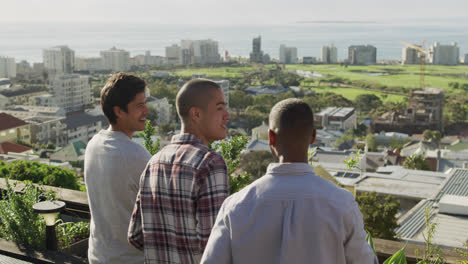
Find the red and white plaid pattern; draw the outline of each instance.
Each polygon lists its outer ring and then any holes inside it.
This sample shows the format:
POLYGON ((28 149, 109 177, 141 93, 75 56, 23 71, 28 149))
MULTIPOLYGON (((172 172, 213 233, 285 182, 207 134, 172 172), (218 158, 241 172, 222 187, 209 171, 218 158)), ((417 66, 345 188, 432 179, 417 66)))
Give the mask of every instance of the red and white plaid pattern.
POLYGON ((224 200, 229 194, 229 181, 226 164, 221 155, 210 149, 192 134, 181 134, 173 137, 171 143, 155 155, 149 162, 140 180, 140 187, 129 227, 128 236, 129 242, 138 249, 144 250, 145 258, 145 263, 199 263, 218 212, 224 200))

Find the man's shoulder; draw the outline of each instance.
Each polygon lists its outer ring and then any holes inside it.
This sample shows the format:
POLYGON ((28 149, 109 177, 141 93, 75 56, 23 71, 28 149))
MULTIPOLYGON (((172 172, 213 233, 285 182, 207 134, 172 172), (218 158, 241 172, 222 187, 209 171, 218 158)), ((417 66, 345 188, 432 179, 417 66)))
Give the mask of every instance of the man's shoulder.
POLYGON ((192 167, 195 169, 200 169, 211 164, 221 162, 225 164, 223 157, 218 153, 201 144, 175 144, 171 143, 163 148, 153 157, 152 162, 156 162, 176 164, 192 167))

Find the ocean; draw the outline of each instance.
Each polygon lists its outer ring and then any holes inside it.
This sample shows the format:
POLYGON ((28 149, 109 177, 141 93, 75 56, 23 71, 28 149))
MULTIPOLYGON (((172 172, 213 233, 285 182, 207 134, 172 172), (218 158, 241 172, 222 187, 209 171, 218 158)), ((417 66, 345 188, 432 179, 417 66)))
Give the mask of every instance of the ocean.
POLYGON ((150 50, 152 55, 165 56, 165 47, 174 44, 179 44, 181 39, 205 39, 210 38, 219 42, 219 52, 222 56, 227 49, 231 56, 236 56, 248 57, 252 47, 252 38, 260 35, 262 39, 262 50, 267 53, 273 58, 278 58, 280 43, 298 48, 298 57, 308 56, 321 57, 321 46, 333 44, 338 48, 338 59, 344 59, 347 55, 347 47, 351 45, 369 44, 377 47, 377 60, 396 60, 401 59, 402 47, 401 41, 419 44, 425 39, 426 49, 436 41, 442 44, 450 44, 456 42, 460 48, 460 55, 461 59, 468 51, 468 19, 458 20, 440 21, 378 22, 313 22, 276 25, 232 25, 228 26, 206 25, 176 25, 113 23, 84 23, 70 22, 62 23, 40 22, 24 22, 20 23, 0 22, 0 56, 14 57, 17 62, 24 60, 31 62, 42 62, 42 49, 60 45, 67 45, 75 51, 75 56, 95 57, 99 56, 99 51, 115 47, 130 51, 131 56, 143 54, 145 50, 150 50))

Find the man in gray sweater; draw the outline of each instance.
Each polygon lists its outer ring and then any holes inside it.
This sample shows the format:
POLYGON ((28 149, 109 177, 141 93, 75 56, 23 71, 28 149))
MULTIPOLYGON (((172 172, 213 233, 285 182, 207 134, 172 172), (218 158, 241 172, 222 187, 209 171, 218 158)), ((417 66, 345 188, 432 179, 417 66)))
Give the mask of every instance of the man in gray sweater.
POLYGON ((127 231, 133 207, 139 187, 140 176, 152 155, 144 148, 131 140, 134 132, 144 130, 149 111, 146 105, 145 87, 146 83, 141 79, 135 76, 123 73, 119 73, 112 76, 101 91, 101 107, 110 124, 109 130, 102 130, 91 139, 86 148, 84 172, 91 216, 90 234, 88 255, 89 263, 143 263, 143 253, 127 243, 127 231))

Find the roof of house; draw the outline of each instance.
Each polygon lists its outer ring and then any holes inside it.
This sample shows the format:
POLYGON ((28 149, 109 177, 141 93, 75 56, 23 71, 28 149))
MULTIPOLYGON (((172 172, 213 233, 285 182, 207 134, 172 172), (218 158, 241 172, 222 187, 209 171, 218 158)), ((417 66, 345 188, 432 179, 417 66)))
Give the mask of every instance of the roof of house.
POLYGON ((0 154, 8 154, 9 152, 20 153, 22 153, 31 150, 31 149, 32 148, 21 145, 10 142, 2 142, 4 143, 0 143, 0 154))
POLYGON ((5 113, 0 113, 0 131, 1 131, 22 126, 29 124, 24 121, 15 117, 5 113))
POLYGON ((425 141, 421 141, 419 142, 411 142, 405 145, 401 151, 401 156, 406 157, 410 156, 413 154, 422 154, 428 152, 428 151, 437 149, 437 144, 433 142, 425 141))
POLYGON ((355 109, 352 107, 328 107, 319 113, 318 112, 317 116, 322 116, 326 115, 336 117, 346 117, 352 113, 355 109))
POLYGON ((67 127, 66 128, 67 130, 72 129, 91 124, 95 122, 101 121, 103 122, 103 126, 104 126, 109 123, 104 115, 99 115, 95 116, 88 113, 79 113, 70 116, 65 119, 64 122, 65 123, 67 127))
POLYGON ((468 169, 455 169, 444 182, 441 188, 429 199, 424 199, 405 215, 401 219, 400 226, 396 229, 396 233, 404 239, 409 240, 424 241, 422 235, 425 225, 425 212, 428 207, 430 211, 430 220, 437 223, 437 232, 434 238, 433 243, 446 246, 455 247, 462 247, 464 242, 468 241, 468 229, 465 227, 468 226, 468 216, 454 215, 439 212, 438 203, 444 195, 454 195, 464 197, 468 197, 468 169))
POLYGON ((246 150, 247 152, 254 151, 270 151, 268 140, 264 140, 254 139, 247 143, 246 150))
POLYGON ((84 142, 80 141, 76 141, 53 153, 50 157, 51 160, 70 161, 75 161, 79 160, 83 158, 85 153, 86 145, 84 142))

